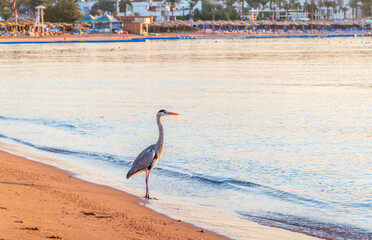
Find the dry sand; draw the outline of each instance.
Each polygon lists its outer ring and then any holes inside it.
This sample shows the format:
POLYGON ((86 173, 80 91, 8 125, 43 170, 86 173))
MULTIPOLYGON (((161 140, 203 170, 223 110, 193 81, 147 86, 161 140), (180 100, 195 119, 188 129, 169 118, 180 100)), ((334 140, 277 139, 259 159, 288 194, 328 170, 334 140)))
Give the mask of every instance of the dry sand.
POLYGON ((107 33, 91 33, 87 34, 76 34, 72 35, 68 34, 62 35, 52 35, 40 37, 23 36, 4 36, 0 37, 0 43, 3 42, 46 42, 53 41, 60 42, 79 41, 100 40, 98 41, 115 40, 129 40, 135 38, 140 38, 151 37, 155 38, 172 37, 177 37, 175 36, 184 37, 215 37, 238 36, 248 36, 248 34, 243 35, 241 34, 214 34, 192 33, 182 33, 178 34, 174 33, 166 33, 154 34, 146 36, 142 36, 133 34, 123 35, 107 33))
MULTIPOLYGON (((105 33, 90 33, 88 34, 80 34, 68 35, 70 34, 62 35, 53 35, 40 37, 22 36, 6 36, 0 37, 0 43, 3 42, 50 42, 48 41, 57 42, 82 41, 97 40, 105 41, 108 40, 121 40, 137 38, 144 38, 145 36, 130 34, 126 36, 117 34, 105 33)), ((162 33, 155 35, 150 35, 145 37, 161 38, 166 37, 177 37, 175 36, 184 37, 218 37, 249 36, 287 36, 287 34, 247 34, 209 34, 196 32, 194 33, 178 33, 180 34, 172 33, 162 33)), ((295 35, 302 35, 300 34, 292 34, 295 35)))
POLYGON ((171 219, 153 211, 143 205, 146 201, 118 190, 107 187, 86 182, 75 178, 70 174, 59 169, 0 151, 0 239, 46 239, 50 238, 77 239, 213 239, 227 239, 227 238, 180 221, 171 219))

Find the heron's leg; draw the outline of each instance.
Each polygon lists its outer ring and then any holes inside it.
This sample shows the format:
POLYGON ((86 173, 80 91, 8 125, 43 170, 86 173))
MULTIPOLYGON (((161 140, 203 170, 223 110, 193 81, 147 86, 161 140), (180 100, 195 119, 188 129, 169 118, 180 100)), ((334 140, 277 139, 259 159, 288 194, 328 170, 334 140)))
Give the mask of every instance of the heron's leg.
POLYGON ((146 171, 146 192, 145 199, 150 199, 148 187, 148 180, 150 171, 146 171))

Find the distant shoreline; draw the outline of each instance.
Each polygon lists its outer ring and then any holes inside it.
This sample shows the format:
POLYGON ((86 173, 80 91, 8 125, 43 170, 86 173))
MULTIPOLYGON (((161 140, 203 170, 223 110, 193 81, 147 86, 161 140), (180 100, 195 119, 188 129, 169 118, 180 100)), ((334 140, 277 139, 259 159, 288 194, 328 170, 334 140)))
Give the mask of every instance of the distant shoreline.
POLYGON ((59 43, 98 43, 121 42, 144 42, 150 40, 173 40, 196 39, 238 39, 281 38, 314 38, 321 37, 319 38, 340 37, 362 37, 367 36, 368 32, 364 33, 359 33, 331 34, 327 33, 311 34, 272 34, 268 35, 264 34, 210 34, 188 33, 179 34, 171 33, 162 33, 158 35, 141 36, 129 34, 130 35, 125 36, 117 34, 95 34, 73 35, 62 35, 38 37, 20 36, 0 37, 0 44, 36 44, 59 43))

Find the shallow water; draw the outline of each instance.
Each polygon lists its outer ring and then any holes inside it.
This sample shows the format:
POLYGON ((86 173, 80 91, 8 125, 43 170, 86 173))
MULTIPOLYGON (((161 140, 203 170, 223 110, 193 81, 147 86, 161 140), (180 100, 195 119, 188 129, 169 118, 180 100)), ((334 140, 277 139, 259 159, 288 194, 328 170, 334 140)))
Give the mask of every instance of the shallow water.
POLYGON ((162 158, 150 175, 150 193, 160 200, 153 202, 153 207, 176 217, 181 216, 190 221, 235 238, 247 238, 244 232, 244 221, 251 220, 266 225, 284 228, 326 238, 349 239, 372 239, 372 128, 372 45, 369 38, 337 38, 333 39, 254 39, 154 41, 139 43, 10 45, 0 45, 0 141, 13 144, 12 151, 16 149, 26 155, 44 155, 44 161, 76 172, 83 178, 113 186, 142 196, 145 190, 144 175, 140 174, 128 180, 124 178, 133 160, 141 150, 157 140, 156 113, 161 108, 182 114, 163 118, 166 142, 162 158), (208 209, 207 213, 200 214, 201 209, 208 209))

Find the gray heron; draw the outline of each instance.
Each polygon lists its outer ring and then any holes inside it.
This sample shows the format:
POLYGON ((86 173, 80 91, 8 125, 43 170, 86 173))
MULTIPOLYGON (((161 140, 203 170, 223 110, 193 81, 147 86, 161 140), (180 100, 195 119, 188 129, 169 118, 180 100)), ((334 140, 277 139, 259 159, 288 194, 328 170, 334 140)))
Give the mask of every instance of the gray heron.
POLYGON ((146 192, 145 199, 150 199, 148 187, 148 180, 150 172, 155 166, 160 158, 163 150, 164 140, 164 130, 161 121, 161 117, 171 115, 179 115, 179 114, 171 112, 164 110, 160 110, 157 114, 156 118, 159 131, 159 135, 157 143, 149 146, 140 153, 134 161, 132 166, 130 170, 128 171, 127 175, 127 179, 136 174, 142 172, 146 172, 146 192))

